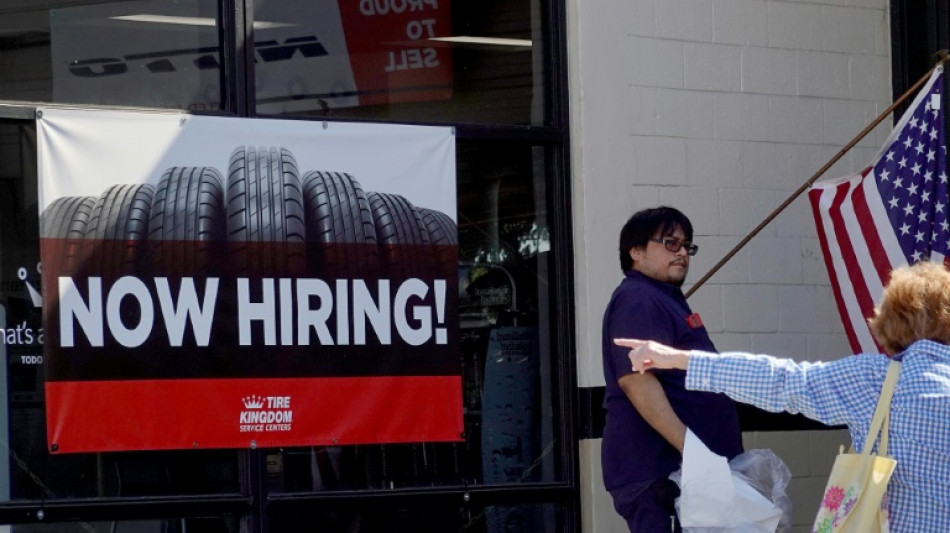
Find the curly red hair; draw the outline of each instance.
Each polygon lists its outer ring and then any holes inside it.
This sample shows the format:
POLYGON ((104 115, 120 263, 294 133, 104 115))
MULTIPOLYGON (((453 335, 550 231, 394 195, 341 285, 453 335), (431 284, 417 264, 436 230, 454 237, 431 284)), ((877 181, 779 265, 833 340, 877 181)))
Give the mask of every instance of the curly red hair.
POLYGON ((893 269, 880 301, 868 323, 874 336, 887 355, 892 356, 903 351, 913 342, 926 339, 950 345, 950 272, 943 265, 925 261, 893 269))

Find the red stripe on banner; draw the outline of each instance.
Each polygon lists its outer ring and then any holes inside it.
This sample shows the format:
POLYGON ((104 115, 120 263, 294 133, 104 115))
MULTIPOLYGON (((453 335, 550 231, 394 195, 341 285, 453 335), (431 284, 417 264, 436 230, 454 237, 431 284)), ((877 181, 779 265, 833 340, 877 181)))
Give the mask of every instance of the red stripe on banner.
POLYGON ((886 284, 892 267, 880 238, 869 208, 864 190, 864 186, 875 186, 868 182, 868 171, 864 172, 861 185, 856 188, 852 197, 852 205, 867 246, 869 255, 882 284, 886 284))
POLYGON ((413 442, 439 442, 460 441, 463 428, 461 376, 399 377, 155 380, 47 382, 45 386, 50 451, 58 453, 135 450, 233 448, 413 442))
POLYGON ((849 187, 846 186, 838 190, 829 213, 835 232, 838 237, 837 242, 842 255, 848 277, 851 281, 855 297, 863 317, 867 317, 873 312, 874 302, 867 287, 850 238, 841 238, 849 235, 841 213, 842 207, 848 197, 849 187))
MULTIPOLYGON (((808 194, 811 204, 822 254, 832 287, 835 300, 839 314, 842 318, 849 316, 842 295, 842 290, 837 278, 829 249, 828 238, 819 205, 824 189, 811 189, 808 194)), ((852 349, 856 353, 860 348, 860 344, 852 327, 849 320, 843 320, 844 330, 852 349)), ((848 184, 837 185, 836 190, 843 187, 847 189, 848 184)))

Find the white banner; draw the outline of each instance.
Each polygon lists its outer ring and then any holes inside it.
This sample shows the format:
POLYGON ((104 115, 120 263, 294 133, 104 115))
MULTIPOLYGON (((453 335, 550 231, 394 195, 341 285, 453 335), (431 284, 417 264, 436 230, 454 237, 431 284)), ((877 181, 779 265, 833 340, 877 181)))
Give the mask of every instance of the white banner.
POLYGON ((42 109, 37 112, 47 416, 51 452, 315 445, 460 440, 462 428, 461 373, 458 351, 455 141, 450 127, 264 120, 116 111, 42 109))

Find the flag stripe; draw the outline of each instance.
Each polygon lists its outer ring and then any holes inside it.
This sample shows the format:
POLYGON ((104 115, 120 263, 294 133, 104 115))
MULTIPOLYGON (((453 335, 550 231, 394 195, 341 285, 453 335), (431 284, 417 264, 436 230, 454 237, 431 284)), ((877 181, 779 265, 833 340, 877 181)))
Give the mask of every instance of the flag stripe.
POLYGON ((871 256, 872 243, 876 240, 876 232, 873 227, 865 227, 859 224, 857 213, 867 205, 863 203, 864 195, 860 193, 865 182, 863 177, 852 180, 846 202, 842 202, 841 215, 851 246, 851 250, 854 258, 849 275, 854 279, 855 284, 860 286, 864 289, 858 293, 860 298, 862 317, 870 316, 873 312, 875 302, 883 290, 883 281, 877 272, 871 256))
POLYGON ((880 239, 880 235, 875 228, 868 201, 868 194, 870 190, 876 191, 875 187, 871 186, 871 178, 866 176, 861 185, 855 189, 853 201, 854 211, 857 218, 855 222, 857 228, 868 228, 867 232, 861 232, 865 237, 869 257, 873 265, 869 270, 875 272, 877 276, 876 284, 882 286, 886 283, 891 269, 891 263, 888 259, 880 239))
POLYGON ((832 224, 836 235, 849 237, 837 239, 839 250, 846 274, 851 283, 851 290, 858 308, 857 312, 862 316, 868 316, 873 309, 873 302, 863 278, 863 272, 856 258, 853 246, 854 238, 845 225, 843 212, 845 200, 849 198, 854 182, 849 182, 847 187, 840 187, 835 196, 830 211, 832 224))
MULTIPOLYGON (((829 221, 826 220, 827 210, 822 207, 827 190, 813 189, 808 193, 811 201, 819 242, 832 287, 832 291, 840 317, 848 316, 847 306, 845 302, 839 278, 834 273, 838 271, 835 267, 833 258, 839 254, 832 254, 829 248, 835 241, 834 237, 829 238, 825 230, 829 227, 829 221)), ((857 351, 860 346, 850 322, 846 319, 843 323, 846 335, 853 351, 857 351)))
POLYGON ((850 186, 850 181, 846 180, 837 186, 827 189, 822 195, 820 202, 826 236, 825 244, 826 260, 833 283, 836 287, 835 294, 837 300, 840 316, 849 318, 843 323, 853 349, 858 349, 867 344, 868 340, 860 328, 854 328, 854 318, 863 316, 860 303, 854 285, 854 280, 847 275, 848 271, 844 249, 850 249, 850 239, 841 238, 839 226, 834 220, 839 216, 837 212, 841 208, 837 201, 841 194, 846 194, 850 186))
POLYGON ((868 300, 862 307, 860 315, 851 317, 850 321, 858 333, 861 344, 858 351, 863 352, 881 351, 881 347, 866 326, 867 318, 873 315, 875 303, 879 300, 891 269, 881 246, 880 233, 874 225, 867 223, 870 217, 865 216, 869 211, 866 192, 870 182, 866 174, 854 180, 854 186, 849 205, 849 235, 856 243, 854 248, 861 265, 861 277, 868 300))

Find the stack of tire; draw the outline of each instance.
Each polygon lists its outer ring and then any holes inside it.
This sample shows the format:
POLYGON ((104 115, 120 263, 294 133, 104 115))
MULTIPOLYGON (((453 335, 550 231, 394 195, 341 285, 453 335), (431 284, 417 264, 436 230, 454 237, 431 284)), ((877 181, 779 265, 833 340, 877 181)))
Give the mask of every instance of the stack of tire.
POLYGON ((62 240, 70 248, 59 251, 71 272, 88 267, 92 273, 182 275, 199 277, 219 273, 267 272, 272 274, 359 278, 370 279, 379 276, 405 277, 420 272, 433 272, 435 277, 453 276, 456 270, 457 229, 453 220, 443 212, 417 207, 398 193, 364 192, 357 179, 346 173, 309 170, 301 175, 292 152, 283 148, 239 147, 232 152, 226 180, 214 167, 175 167, 165 170, 157 184, 120 184, 109 187, 98 197, 62 197, 51 203, 41 216, 41 237, 62 240))

